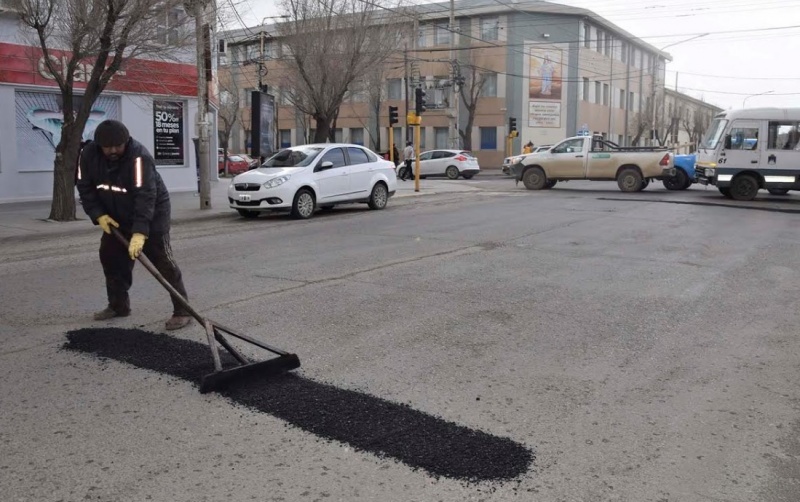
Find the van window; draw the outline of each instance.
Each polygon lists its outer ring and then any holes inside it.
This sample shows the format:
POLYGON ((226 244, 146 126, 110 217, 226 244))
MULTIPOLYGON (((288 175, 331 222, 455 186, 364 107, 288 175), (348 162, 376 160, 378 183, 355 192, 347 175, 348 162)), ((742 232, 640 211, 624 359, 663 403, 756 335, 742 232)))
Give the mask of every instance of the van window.
POLYGON ((767 148, 771 150, 800 150, 800 124, 796 121, 770 121, 768 131, 768 143, 767 148))
POLYGON ((728 121, 721 118, 716 118, 709 127, 708 133, 701 143, 701 147, 709 149, 715 149, 723 135, 725 129, 727 125, 728 121))
POLYGON ((733 150, 757 150, 758 132, 758 128, 748 127, 732 127, 730 134, 730 146, 726 145, 726 148, 733 150))

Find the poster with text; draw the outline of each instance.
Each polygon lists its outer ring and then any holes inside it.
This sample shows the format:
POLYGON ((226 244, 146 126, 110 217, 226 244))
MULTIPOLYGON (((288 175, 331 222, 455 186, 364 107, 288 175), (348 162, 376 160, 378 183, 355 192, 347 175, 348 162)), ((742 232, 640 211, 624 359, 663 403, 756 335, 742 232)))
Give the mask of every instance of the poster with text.
POLYGON ((183 118, 183 102, 173 101, 154 101, 154 158, 156 165, 185 165, 183 118))
POLYGON ((561 128, 561 103, 552 101, 542 100, 529 101, 529 127, 554 128, 561 128))
MULTIPOLYGON (((17 170, 21 172, 30 171, 52 171, 54 167, 55 150, 61 139, 63 123, 63 97, 57 93, 21 91, 15 91, 16 141, 18 163, 17 170)), ((93 139, 95 129, 99 123, 107 119, 120 120, 120 103, 118 97, 108 96, 100 96, 95 100, 82 135, 84 141, 93 139)), ((74 96, 73 106, 76 110, 82 105, 83 96, 74 96)))
POLYGON ((562 88, 563 84, 562 79, 563 72, 562 63, 562 50, 554 47, 540 46, 533 46, 530 48, 529 93, 529 99, 534 100, 555 100, 560 102, 562 98, 562 88))

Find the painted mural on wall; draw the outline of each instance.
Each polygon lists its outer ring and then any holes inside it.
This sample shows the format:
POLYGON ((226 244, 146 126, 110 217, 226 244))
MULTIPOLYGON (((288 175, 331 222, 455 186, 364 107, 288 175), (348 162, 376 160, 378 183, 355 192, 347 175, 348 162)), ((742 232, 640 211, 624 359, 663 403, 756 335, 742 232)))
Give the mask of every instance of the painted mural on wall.
MULTIPOLYGON (((23 91, 15 91, 16 125, 16 144, 19 171, 52 171, 55 157, 55 149, 61 139, 61 130, 63 123, 63 99, 61 94, 23 91)), ((120 119, 120 103, 118 97, 108 97, 100 96, 95 102, 83 133, 83 140, 93 140, 94 131, 99 123, 107 119, 120 119)), ((81 105, 82 96, 75 96, 73 105, 76 109, 81 105)))
POLYGON ((563 50, 554 46, 531 45, 529 49, 529 87, 528 91, 529 103, 529 114, 528 127, 561 128, 561 123, 563 80, 563 50))

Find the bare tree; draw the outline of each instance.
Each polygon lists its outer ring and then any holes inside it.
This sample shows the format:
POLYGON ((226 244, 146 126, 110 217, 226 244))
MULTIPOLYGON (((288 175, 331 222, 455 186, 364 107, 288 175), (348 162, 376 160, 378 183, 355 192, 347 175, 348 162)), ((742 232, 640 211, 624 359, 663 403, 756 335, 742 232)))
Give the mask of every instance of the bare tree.
POLYGON ((696 149, 698 144, 708 128, 710 118, 707 113, 702 113, 698 110, 695 110, 694 112, 683 117, 682 124, 684 129, 689 136, 689 141, 693 144, 692 148, 696 149))
POLYGON ((462 75, 463 83, 459 87, 459 93, 462 101, 467 111, 467 120, 464 129, 459 129, 458 132, 462 140, 464 149, 472 151, 472 133, 478 102, 486 82, 485 75, 475 64, 466 65, 466 74, 462 75))
POLYGON ((288 21, 279 24, 277 30, 283 49, 283 81, 286 87, 292 89, 289 100, 301 111, 311 116, 317 122, 314 141, 323 142, 329 138, 331 126, 350 86, 377 66, 382 65, 391 54, 398 50, 403 26, 389 10, 383 10, 378 2, 369 2, 358 0, 281 0, 282 14, 288 16, 288 21))
POLYGON ((226 176, 228 173, 228 155, 230 138, 235 127, 241 120, 241 116, 239 90, 237 83, 237 79, 232 74, 233 68, 229 67, 224 71, 220 71, 218 75, 219 94, 218 117, 220 123, 218 125, 218 137, 220 146, 223 150, 224 158, 224 169, 226 176))
POLYGON ((646 105, 642 111, 635 114, 633 120, 630 122, 629 131, 632 137, 632 145, 637 146, 646 132, 649 137, 651 131, 655 131, 656 139, 660 146, 664 146, 667 142, 673 127, 673 121, 665 111, 665 97, 662 95, 654 100, 649 98, 646 105), (653 108, 653 107, 655 107, 655 114, 653 108))
POLYGON ((49 219, 60 221, 75 220, 74 175, 84 129, 96 100, 114 76, 131 59, 136 57, 169 55, 172 48, 185 46, 190 39, 178 24, 185 18, 171 16, 181 4, 179 0, 19 0, 21 22, 43 52, 43 63, 56 82, 61 92, 63 112, 63 122, 60 139, 55 149, 53 195, 49 219), (63 57, 65 64, 60 66, 54 52, 63 57), (79 81, 86 88, 75 88, 79 81))

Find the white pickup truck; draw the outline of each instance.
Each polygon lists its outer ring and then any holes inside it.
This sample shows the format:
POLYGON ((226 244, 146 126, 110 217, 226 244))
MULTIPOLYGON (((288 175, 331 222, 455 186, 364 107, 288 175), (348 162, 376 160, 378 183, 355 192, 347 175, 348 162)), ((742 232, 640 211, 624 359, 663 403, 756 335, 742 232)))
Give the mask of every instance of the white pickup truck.
POLYGON ((528 190, 536 190, 552 188, 558 181, 577 180, 616 180, 621 192, 634 192, 642 190, 654 179, 662 180, 676 176, 673 154, 664 147, 621 147, 598 136, 578 136, 563 140, 548 151, 536 155, 520 156, 512 160, 511 170, 517 181, 521 181, 528 190))

